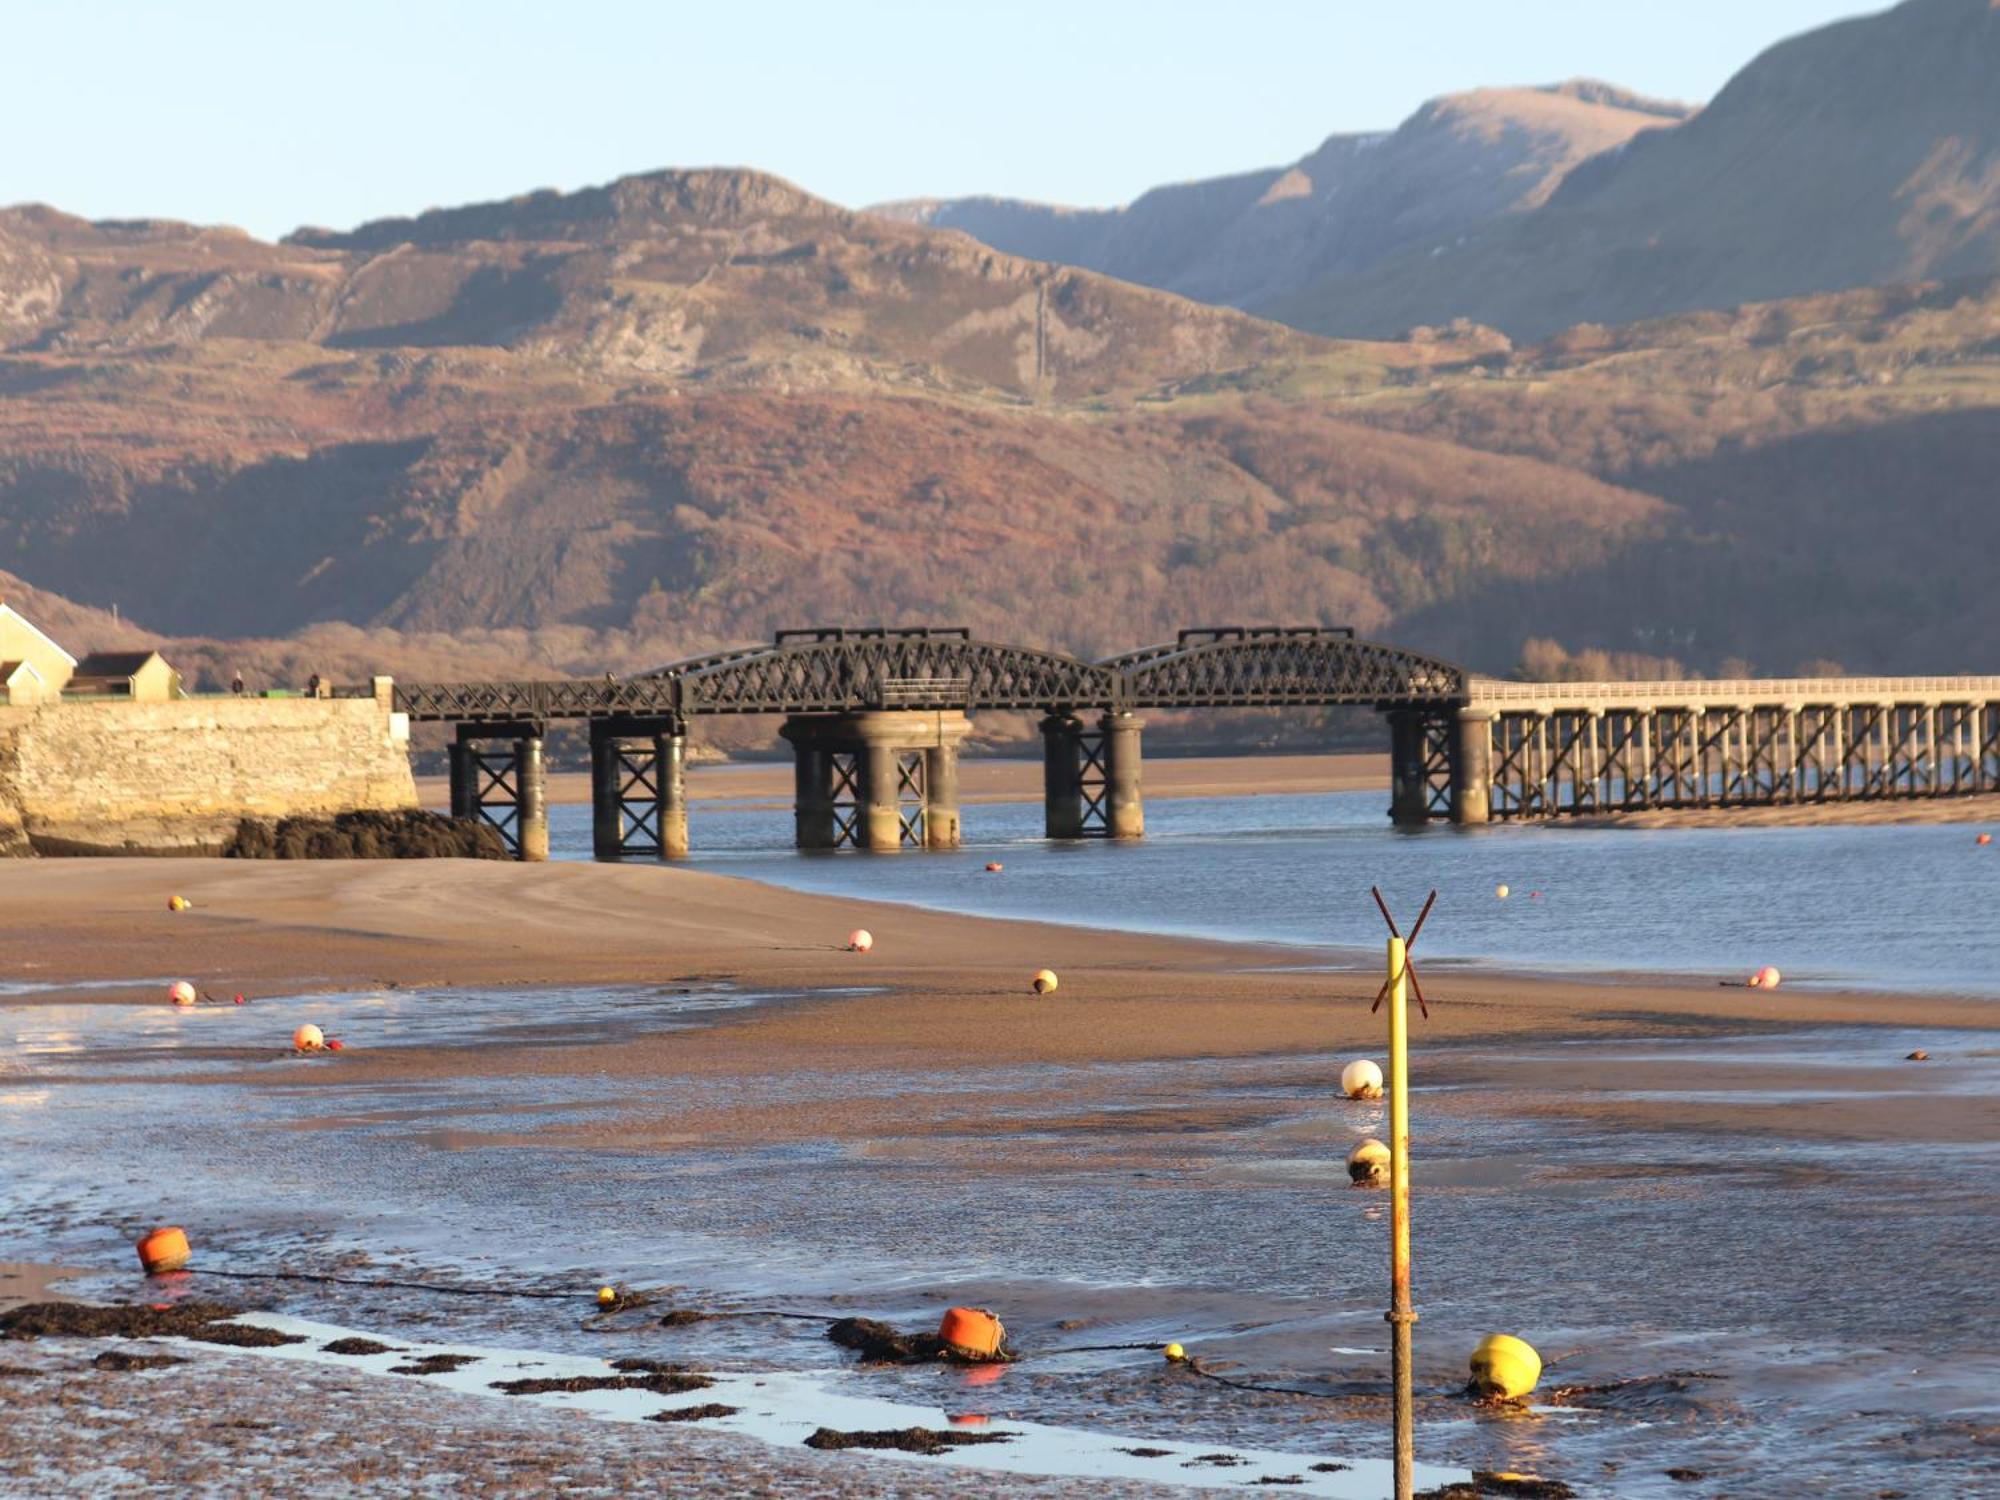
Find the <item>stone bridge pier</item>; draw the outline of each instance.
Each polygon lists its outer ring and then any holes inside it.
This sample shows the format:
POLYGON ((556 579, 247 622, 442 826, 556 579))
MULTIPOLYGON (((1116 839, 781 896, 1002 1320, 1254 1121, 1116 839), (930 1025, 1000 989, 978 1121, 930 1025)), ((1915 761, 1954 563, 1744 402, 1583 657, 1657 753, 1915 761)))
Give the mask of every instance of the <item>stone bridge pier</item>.
POLYGON ((907 847, 949 851, 960 847, 959 746, 971 726, 962 712, 943 710, 874 710, 831 714, 802 714, 789 717, 779 733, 794 747, 796 843, 802 849, 860 848, 889 853, 907 847))

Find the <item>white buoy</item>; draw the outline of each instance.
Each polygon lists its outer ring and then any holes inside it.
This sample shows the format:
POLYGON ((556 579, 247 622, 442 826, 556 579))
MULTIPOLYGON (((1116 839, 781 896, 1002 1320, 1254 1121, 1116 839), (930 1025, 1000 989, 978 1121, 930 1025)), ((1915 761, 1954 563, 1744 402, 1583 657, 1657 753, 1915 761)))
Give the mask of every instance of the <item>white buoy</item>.
POLYGON ((1370 1059, 1358 1059, 1347 1063, 1340 1076, 1341 1089, 1348 1099, 1371 1100, 1383 1098, 1383 1075, 1379 1066, 1370 1059))
POLYGON ((1387 1183, 1390 1167, 1390 1149, 1380 1140, 1369 1138, 1358 1144, 1347 1157, 1347 1169, 1354 1185, 1381 1185, 1387 1183))
POLYGON ((848 952, 865 953, 871 950, 874 942, 872 934, 867 929, 856 929, 848 935, 847 944, 848 952))
POLYGON ((300 1051, 318 1051, 324 1046, 324 1036, 320 1028, 309 1023, 296 1028, 293 1037, 293 1046, 300 1051))
POLYGON ((169 997, 172 1004, 181 1007, 194 1006, 197 1001, 197 992, 188 981, 177 981, 170 987, 169 997))

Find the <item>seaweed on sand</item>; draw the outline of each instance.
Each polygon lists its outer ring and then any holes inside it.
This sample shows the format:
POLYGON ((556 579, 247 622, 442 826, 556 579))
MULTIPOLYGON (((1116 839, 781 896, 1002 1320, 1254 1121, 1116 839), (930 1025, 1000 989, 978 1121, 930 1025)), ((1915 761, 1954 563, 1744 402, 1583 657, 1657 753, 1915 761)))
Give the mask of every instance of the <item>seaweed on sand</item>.
POLYGON ((840 1451, 856 1449, 892 1450, 935 1456, 954 1448, 1009 1441, 1013 1433, 995 1433, 941 1432, 918 1426, 903 1429, 844 1431, 821 1426, 805 1440, 805 1445, 823 1451, 840 1451))
POLYGON ((710 1388, 714 1382, 708 1376, 672 1370, 654 1370, 608 1376, 581 1376, 562 1378, 529 1378, 491 1383, 491 1388, 512 1395, 526 1395, 604 1391, 642 1390, 659 1394, 678 1394, 710 1388))
POLYGON ((683 1407, 671 1408, 651 1414, 647 1419, 658 1422, 672 1422, 704 1420, 735 1415, 741 1408, 711 1402, 683 1407))
POLYGON ((0 1314, 0 1336, 8 1339, 120 1337, 130 1338, 171 1337, 238 1347, 269 1347, 304 1342, 304 1338, 265 1328, 226 1322, 244 1310, 224 1303, 191 1300, 166 1306, 134 1305, 103 1306, 59 1302, 29 1303, 0 1314))
POLYGON ((965 1364, 1011 1363, 1014 1356, 1004 1348, 996 1355, 984 1358, 969 1356, 954 1349, 935 1334, 901 1332, 886 1324, 872 1319, 852 1317, 838 1320, 827 1326, 827 1337, 839 1346, 856 1351, 864 1361, 883 1363, 914 1363, 943 1362, 965 1364))

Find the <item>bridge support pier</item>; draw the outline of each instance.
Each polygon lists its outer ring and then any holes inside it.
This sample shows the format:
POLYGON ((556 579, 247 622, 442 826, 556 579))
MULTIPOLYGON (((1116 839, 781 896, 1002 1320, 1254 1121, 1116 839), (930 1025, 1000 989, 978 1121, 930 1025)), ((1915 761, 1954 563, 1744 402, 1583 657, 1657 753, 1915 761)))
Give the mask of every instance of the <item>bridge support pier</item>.
POLYGON ((1392 798, 1390 812, 1392 823, 1399 827, 1423 827, 1429 822, 1429 792, 1426 714, 1418 709, 1396 709, 1387 714, 1391 735, 1392 798))
POLYGON ((685 727, 675 720, 633 720, 605 719, 592 722, 593 853, 601 860, 644 857, 668 860, 685 858, 689 851, 688 822, 685 788, 685 727))
POLYGON ((1045 833, 1050 840, 1095 837, 1134 839, 1143 838, 1142 739, 1144 720, 1128 712, 1105 712, 1094 726, 1065 711, 1047 715, 1040 726, 1044 741, 1045 833))
POLYGON ((1051 713, 1040 722, 1044 743, 1045 833, 1048 839, 1074 839, 1084 836, 1085 802, 1082 773, 1084 729, 1074 715, 1051 713))
POLYGON ((1453 727, 1454 733, 1450 771, 1450 816, 1453 823, 1463 826, 1483 825, 1490 821, 1492 770, 1491 744, 1492 727, 1497 715, 1489 710, 1458 709, 1453 727))
POLYGON ((1145 721, 1128 712, 1106 713, 1102 721, 1106 786, 1105 805, 1106 831, 1113 839, 1138 839, 1144 835, 1144 818, 1141 791, 1141 735, 1145 721))
POLYGON ((461 723, 449 751, 451 811, 454 817, 477 819, 494 827, 516 859, 529 862, 544 861, 550 856, 541 724, 461 723))
POLYGON ((524 862, 540 862, 549 859, 549 832, 546 803, 546 788, 543 738, 537 726, 537 733, 524 736, 514 742, 515 771, 518 790, 517 817, 518 842, 517 857, 524 862))
POLYGON ((960 847, 957 748, 971 727, 962 713, 951 711, 885 711, 792 716, 780 730, 795 752, 795 821, 797 845, 810 850, 849 846, 887 853, 906 847, 946 850, 960 847))

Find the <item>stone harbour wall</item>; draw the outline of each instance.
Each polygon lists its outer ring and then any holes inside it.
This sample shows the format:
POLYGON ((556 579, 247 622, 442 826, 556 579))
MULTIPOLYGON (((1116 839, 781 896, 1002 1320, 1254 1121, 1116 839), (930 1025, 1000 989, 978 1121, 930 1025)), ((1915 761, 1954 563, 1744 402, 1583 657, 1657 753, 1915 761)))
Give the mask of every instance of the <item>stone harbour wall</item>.
POLYGON ((230 839, 242 817, 326 816, 347 811, 413 809, 418 803, 408 756, 408 722, 389 710, 386 692, 375 699, 192 699, 161 703, 82 702, 0 709, 0 855, 69 854, 215 854, 230 839))

